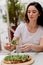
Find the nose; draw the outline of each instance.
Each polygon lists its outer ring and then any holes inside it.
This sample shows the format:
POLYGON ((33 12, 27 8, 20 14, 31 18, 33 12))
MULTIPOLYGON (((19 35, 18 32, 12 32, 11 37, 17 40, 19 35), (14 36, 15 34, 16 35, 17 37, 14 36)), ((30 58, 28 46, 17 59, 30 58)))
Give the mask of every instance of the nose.
POLYGON ((31 13, 30 11, 30 15, 33 15, 32 11, 31 13))

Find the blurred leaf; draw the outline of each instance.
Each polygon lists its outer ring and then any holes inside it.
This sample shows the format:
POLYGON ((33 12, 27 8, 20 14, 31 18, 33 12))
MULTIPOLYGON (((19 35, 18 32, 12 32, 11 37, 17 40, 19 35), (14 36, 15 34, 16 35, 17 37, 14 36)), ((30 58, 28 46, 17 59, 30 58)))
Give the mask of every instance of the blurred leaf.
POLYGON ((17 28, 17 23, 19 19, 20 16, 20 19, 23 19, 24 15, 25 11, 25 4, 20 4, 19 0, 8 0, 8 10, 10 23, 14 23, 17 28), (23 10, 24 12, 22 12, 23 10))

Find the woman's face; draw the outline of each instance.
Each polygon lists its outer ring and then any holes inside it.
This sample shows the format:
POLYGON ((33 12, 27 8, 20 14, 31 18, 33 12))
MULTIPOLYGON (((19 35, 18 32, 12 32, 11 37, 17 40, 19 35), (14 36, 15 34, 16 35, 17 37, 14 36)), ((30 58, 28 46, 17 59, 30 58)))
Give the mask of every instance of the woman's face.
POLYGON ((37 21, 38 16, 40 16, 39 12, 35 6, 29 6, 28 9, 27 14, 30 22, 31 21, 37 21))

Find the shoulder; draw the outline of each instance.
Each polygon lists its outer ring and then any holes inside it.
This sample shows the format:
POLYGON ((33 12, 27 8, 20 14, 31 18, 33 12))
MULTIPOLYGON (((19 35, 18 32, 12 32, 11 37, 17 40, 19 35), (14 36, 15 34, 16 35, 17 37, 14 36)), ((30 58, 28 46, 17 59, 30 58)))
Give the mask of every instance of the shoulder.
POLYGON ((43 27, 41 26, 39 26, 39 29, 43 31, 43 27))
POLYGON ((23 22, 19 22, 21 23, 17 26, 20 28, 24 28, 25 27, 25 23, 23 22))
POLYGON ((40 26, 40 30, 39 31, 41 34, 41 38, 43 38, 43 27, 40 26))
POLYGON ((40 31, 43 35, 43 27, 41 26, 39 26, 39 33, 40 31))

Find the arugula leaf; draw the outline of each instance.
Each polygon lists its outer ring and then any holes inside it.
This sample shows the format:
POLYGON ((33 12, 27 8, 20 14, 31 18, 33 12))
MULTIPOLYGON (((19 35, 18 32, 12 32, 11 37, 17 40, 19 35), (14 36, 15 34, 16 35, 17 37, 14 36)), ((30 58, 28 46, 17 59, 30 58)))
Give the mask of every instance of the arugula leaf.
POLYGON ((11 40, 12 44, 16 44, 17 42, 17 40, 12 40, 12 42, 11 40))
POLYGON ((27 55, 12 55, 10 56, 6 56, 4 59, 4 60, 9 61, 16 60, 20 60, 24 61, 28 59, 30 57, 27 55))

